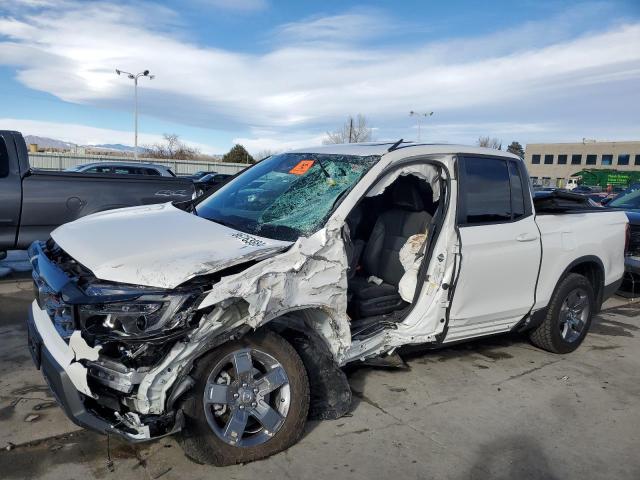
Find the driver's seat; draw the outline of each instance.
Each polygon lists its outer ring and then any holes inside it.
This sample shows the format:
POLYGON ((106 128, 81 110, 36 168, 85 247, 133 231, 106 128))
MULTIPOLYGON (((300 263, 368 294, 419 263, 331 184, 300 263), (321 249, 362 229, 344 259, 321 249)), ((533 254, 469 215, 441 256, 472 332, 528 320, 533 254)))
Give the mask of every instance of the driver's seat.
POLYGON ((387 314, 406 305, 398 293, 398 285, 405 272, 399 258, 399 252, 410 236, 425 232, 432 216, 424 209, 424 202, 416 185, 408 179, 400 177, 394 184, 392 192, 392 208, 382 213, 378 218, 362 255, 361 272, 348 283, 353 296, 352 303, 355 317, 360 318, 387 314), (367 280, 371 275, 383 280, 379 285, 367 280))

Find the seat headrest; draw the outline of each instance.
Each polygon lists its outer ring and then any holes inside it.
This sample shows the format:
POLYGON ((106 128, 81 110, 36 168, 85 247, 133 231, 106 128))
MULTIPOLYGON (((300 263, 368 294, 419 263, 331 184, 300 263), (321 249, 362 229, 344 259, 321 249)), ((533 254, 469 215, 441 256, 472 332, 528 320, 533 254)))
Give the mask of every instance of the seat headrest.
POLYGON ((394 185, 392 193, 392 199, 394 206, 407 210, 414 211, 424 211, 424 202, 417 187, 413 183, 400 178, 394 185))

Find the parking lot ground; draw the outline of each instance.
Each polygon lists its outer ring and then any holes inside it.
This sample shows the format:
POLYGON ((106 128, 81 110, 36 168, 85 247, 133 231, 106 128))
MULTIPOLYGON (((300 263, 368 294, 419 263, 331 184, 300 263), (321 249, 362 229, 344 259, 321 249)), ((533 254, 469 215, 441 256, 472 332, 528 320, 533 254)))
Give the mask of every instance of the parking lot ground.
POLYGON ((148 444, 132 445, 76 428, 55 405, 38 371, 33 366, 26 346, 24 316, 32 297, 30 282, 7 279, 0 286, 0 478, 61 479, 75 478, 152 479, 191 479, 352 478, 356 479, 405 478, 485 479, 489 478, 556 479, 640 479, 640 307, 623 299, 612 299, 597 317, 584 344, 575 353, 561 356, 538 350, 519 335, 495 337, 440 350, 406 355, 409 370, 358 368, 348 371, 355 398, 350 416, 333 421, 310 422, 302 440, 288 451, 258 462, 223 469, 195 464, 186 458, 174 438, 165 438, 148 444))

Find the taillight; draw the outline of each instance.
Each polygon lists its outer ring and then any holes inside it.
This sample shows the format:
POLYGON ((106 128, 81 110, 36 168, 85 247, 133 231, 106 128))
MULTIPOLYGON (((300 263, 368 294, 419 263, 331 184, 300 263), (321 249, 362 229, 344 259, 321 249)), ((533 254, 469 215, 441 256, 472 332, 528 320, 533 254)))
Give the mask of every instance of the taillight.
POLYGON ((629 223, 626 224, 625 239, 624 254, 627 255, 629 254, 631 235, 631 233, 629 223))

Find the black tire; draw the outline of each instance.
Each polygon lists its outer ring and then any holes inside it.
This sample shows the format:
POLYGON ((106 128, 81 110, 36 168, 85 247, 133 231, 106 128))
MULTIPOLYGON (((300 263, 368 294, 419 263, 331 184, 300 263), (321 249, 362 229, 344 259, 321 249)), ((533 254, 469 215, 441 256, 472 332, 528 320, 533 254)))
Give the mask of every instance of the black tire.
POLYGON ((547 314, 543 322, 530 333, 530 340, 536 346, 549 352, 561 354, 569 353, 577 349, 585 338, 591 324, 593 313, 595 309, 595 296, 592 284, 583 276, 572 272, 562 280, 557 287, 552 297, 547 314), (584 326, 577 337, 569 341, 564 338, 561 333, 563 322, 561 315, 561 309, 568 296, 577 289, 586 293, 589 310, 584 326))
POLYGON ((305 367, 299 356, 292 346, 279 335, 268 330, 264 330, 236 341, 225 344, 202 357, 191 374, 196 381, 193 391, 193 407, 185 411, 185 426, 180 436, 180 442, 187 456, 198 463, 211 464, 218 466, 224 466, 253 461, 267 457, 289 448, 299 440, 304 430, 308 412, 310 397, 309 383, 305 367), (204 390, 207 379, 214 366, 232 352, 246 348, 257 349, 272 356, 282 365, 288 377, 290 392, 290 400, 289 409, 284 422, 277 432, 267 441, 258 445, 247 447, 232 446, 220 439, 209 426, 205 413, 204 398, 204 390))

